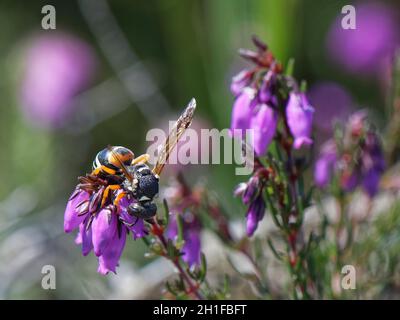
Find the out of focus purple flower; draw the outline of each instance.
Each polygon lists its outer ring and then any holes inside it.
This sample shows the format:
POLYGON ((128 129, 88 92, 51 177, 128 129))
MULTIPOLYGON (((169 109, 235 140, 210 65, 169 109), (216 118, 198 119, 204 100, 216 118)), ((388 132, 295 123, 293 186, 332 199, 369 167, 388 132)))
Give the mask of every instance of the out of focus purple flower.
POLYGON ((265 211, 265 203, 263 198, 260 194, 250 205, 247 212, 246 217, 247 222, 246 231, 248 236, 252 236, 256 230, 260 221, 263 219, 265 211))
POLYGON ((337 158, 336 151, 336 146, 332 140, 326 143, 322 148, 320 156, 316 163, 315 168, 314 177, 316 185, 320 187, 326 187, 330 181, 333 173, 334 167, 336 163, 337 158))
POLYGON ((376 74, 382 66, 383 59, 392 54, 394 49, 399 43, 399 28, 398 19, 393 8, 388 5, 377 1, 368 1, 355 4, 356 14, 356 29, 343 29, 341 23, 344 15, 340 15, 334 22, 328 35, 327 42, 327 48, 332 59, 352 73, 363 74, 376 74))
POLYGON ((277 125, 278 121, 278 115, 276 111, 272 108, 266 104, 261 104, 257 113, 251 120, 251 129, 253 129, 254 139, 254 148, 255 152, 258 156, 262 156, 266 153, 267 149, 275 135, 277 125))
POLYGON ((178 212, 173 212, 171 216, 166 234, 168 238, 175 241, 178 234, 178 229, 176 215, 179 214, 182 220, 182 224, 183 236, 184 244, 182 248, 182 258, 190 267, 193 266, 199 265, 201 260, 201 228, 200 223, 193 213, 187 210, 182 214, 178 212))
MULTIPOLYGON (((111 271, 115 273, 125 244, 127 232, 131 232, 134 239, 145 236, 147 233, 142 219, 138 219, 128 214, 127 209, 134 200, 125 195, 120 201, 118 207, 111 203, 105 203, 102 207, 100 203, 104 189, 100 188, 97 192, 89 192, 77 187, 69 199, 64 216, 64 231, 68 233, 79 227, 79 230, 75 242, 82 246, 82 254, 86 256, 93 250, 98 259, 99 263, 98 272, 105 275, 111 271)), ((115 196, 119 195, 116 192, 115 196)))
POLYGON ((307 98, 304 93, 299 93, 291 92, 289 98, 288 103, 286 107, 286 116, 289 128, 291 132, 294 137, 294 149, 300 149, 304 145, 309 145, 313 142, 311 138, 313 120, 314 108, 310 104, 307 98))
POLYGON ((335 130, 341 130, 340 136, 344 138, 335 140, 332 139, 325 143, 321 151, 320 156, 315 165, 314 178, 316 185, 320 187, 325 187, 329 185, 335 175, 342 190, 348 192, 352 191, 360 185, 371 198, 378 192, 380 178, 385 169, 385 163, 381 145, 377 135, 368 121, 366 112, 362 110, 357 112, 350 116, 349 120, 343 128, 338 128, 335 130))
POLYGON ((383 153, 378 139, 376 135, 370 132, 368 132, 365 138, 365 143, 363 152, 362 157, 362 167, 363 175, 362 184, 365 190, 371 198, 373 196, 378 192, 380 177, 384 171, 386 166, 383 153))
POLYGON ((312 86, 308 91, 308 95, 310 102, 315 109, 314 118, 314 122, 317 128, 324 131, 324 132, 331 133, 334 121, 345 121, 351 113, 353 108, 353 102, 349 93, 341 86, 333 82, 321 82, 312 86))
POLYGON ((359 168, 353 168, 352 171, 348 170, 344 170, 341 175, 340 178, 340 183, 343 190, 347 192, 351 192, 355 190, 359 183, 360 179, 360 173, 358 169, 359 168))
POLYGON ((25 63, 23 74, 20 99, 23 112, 28 120, 41 126, 49 128, 55 128, 61 126, 65 121, 72 111, 71 103, 73 98, 87 86, 93 74, 95 65, 95 60, 93 52, 87 44, 81 40, 73 36, 62 33, 45 33, 47 34, 37 36, 32 39, 28 48, 24 59, 25 63))

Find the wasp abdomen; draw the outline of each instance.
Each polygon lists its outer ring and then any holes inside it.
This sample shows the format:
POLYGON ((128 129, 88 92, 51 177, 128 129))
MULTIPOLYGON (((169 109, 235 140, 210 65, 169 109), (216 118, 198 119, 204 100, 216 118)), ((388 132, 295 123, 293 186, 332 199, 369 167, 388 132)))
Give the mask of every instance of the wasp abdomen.
POLYGON ((102 149, 96 156, 93 162, 93 170, 99 169, 102 173, 103 172, 110 174, 117 174, 121 173, 121 163, 124 165, 129 166, 134 158, 134 153, 127 148, 120 146, 113 146, 113 147, 102 149))

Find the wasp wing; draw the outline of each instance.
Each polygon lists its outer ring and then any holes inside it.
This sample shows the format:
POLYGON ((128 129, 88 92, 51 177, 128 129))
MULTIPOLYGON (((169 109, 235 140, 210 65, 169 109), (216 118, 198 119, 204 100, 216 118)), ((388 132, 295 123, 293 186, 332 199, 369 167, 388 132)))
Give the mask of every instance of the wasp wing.
POLYGON ((191 125, 195 109, 196 109, 196 101, 193 97, 174 125, 169 134, 160 151, 155 165, 153 169, 154 174, 160 175, 165 165, 168 160, 170 154, 173 149, 177 144, 180 138, 188 127, 191 125))

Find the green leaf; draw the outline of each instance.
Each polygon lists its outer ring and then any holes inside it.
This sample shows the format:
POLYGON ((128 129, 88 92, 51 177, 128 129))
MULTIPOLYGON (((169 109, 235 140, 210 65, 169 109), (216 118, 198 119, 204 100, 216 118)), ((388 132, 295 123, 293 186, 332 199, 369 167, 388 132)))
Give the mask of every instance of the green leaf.
POLYGON ((169 258, 174 259, 179 256, 179 252, 176 248, 172 240, 170 239, 168 239, 167 242, 167 253, 169 258))
POLYGON ((165 285, 168 292, 169 292, 175 296, 178 296, 179 293, 176 291, 170 283, 169 281, 166 281, 165 285))
POLYGON ((207 273, 207 263, 205 254, 202 251, 201 255, 201 259, 200 270, 199 279, 202 283, 204 281, 207 273))
POLYGON ((225 297, 226 298, 229 294, 230 296, 230 280, 228 275, 226 274, 224 274, 223 291, 222 291, 225 297))
POLYGON ((286 68, 286 70, 285 74, 288 76, 293 76, 295 63, 295 59, 294 58, 290 58, 288 61, 286 68))
POLYGON ((144 242, 147 247, 149 247, 151 245, 150 242, 147 237, 143 237, 141 238, 143 242, 144 242))
POLYGON ((168 226, 169 222, 170 211, 169 208, 168 204, 166 199, 164 197, 163 201, 164 211, 164 226, 168 226))
POLYGON ((177 242, 182 243, 183 243, 183 223, 182 218, 180 214, 176 214, 176 218, 177 228, 177 242))
POLYGON ((277 210, 274 206, 272 202, 271 198, 268 194, 268 192, 266 192, 266 197, 267 207, 269 211, 270 212, 272 217, 275 224, 279 229, 283 229, 284 227, 282 224, 278 219, 278 214, 277 210))
POLYGON ((302 80, 300 86, 300 91, 302 92, 306 92, 307 90, 307 82, 304 80, 302 80))
POLYGON ((268 245, 270 248, 273 254, 279 261, 283 261, 283 257, 282 254, 279 253, 274 246, 271 239, 269 237, 267 240, 268 245))

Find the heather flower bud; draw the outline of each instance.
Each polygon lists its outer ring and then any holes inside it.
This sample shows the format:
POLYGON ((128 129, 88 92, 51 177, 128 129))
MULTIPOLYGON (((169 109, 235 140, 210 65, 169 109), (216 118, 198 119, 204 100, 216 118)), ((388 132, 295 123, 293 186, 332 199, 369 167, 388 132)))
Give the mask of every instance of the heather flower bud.
POLYGON ((234 96, 238 96, 243 90, 243 89, 249 85, 253 76, 254 72, 250 70, 244 69, 246 70, 243 70, 232 78, 232 80, 230 88, 234 96))
POLYGON ((291 92, 288 101, 286 108, 286 112, 287 122, 291 132, 294 138, 294 149, 300 149, 304 145, 311 145, 313 142, 311 138, 313 119, 314 108, 310 104, 304 93, 299 93, 291 92))
POLYGON ((239 183, 235 188, 233 194, 234 192, 234 196, 242 196, 244 193, 247 187, 247 184, 243 182, 241 183, 239 183))
POLYGON ((265 154, 273 138, 274 138, 278 121, 278 116, 275 110, 265 104, 261 104, 256 115, 252 118, 251 123, 251 128, 253 129, 253 133, 254 149, 257 155, 261 156, 265 154))
POLYGON ((250 204, 259 193, 260 189, 260 179, 256 176, 252 176, 247 184, 247 187, 243 194, 242 199, 244 204, 246 205, 250 204))
POLYGON ((232 112, 231 127, 231 133, 234 134, 234 129, 238 129, 245 130, 250 128, 250 123, 252 114, 251 110, 250 105, 255 95, 255 90, 250 88, 245 88, 242 92, 236 99, 233 108, 232 112))
POLYGON ((260 221, 263 219, 265 211, 265 203, 263 198, 261 194, 254 202, 252 202, 250 206, 246 215, 247 222, 246 231, 248 236, 252 236, 256 230, 260 221))

